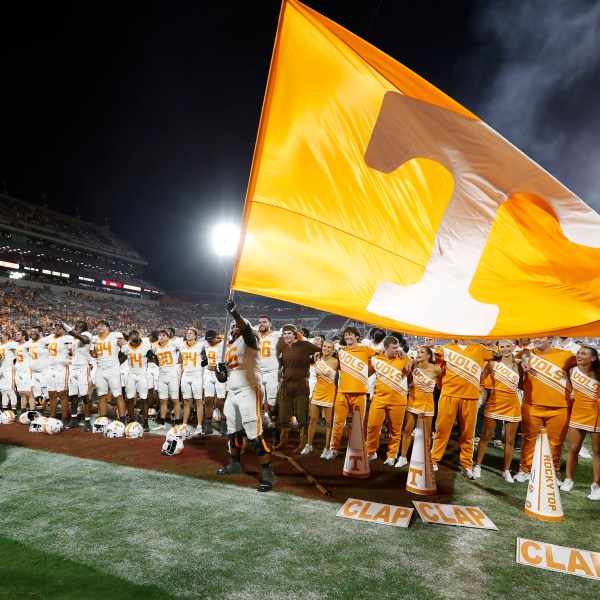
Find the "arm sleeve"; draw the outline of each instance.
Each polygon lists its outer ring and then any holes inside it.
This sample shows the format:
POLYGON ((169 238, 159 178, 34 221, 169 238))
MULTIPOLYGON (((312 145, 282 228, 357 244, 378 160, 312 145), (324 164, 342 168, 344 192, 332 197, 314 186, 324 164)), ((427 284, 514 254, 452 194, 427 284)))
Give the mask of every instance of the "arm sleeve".
POLYGON ((250 324, 247 320, 244 320, 245 326, 239 330, 247 346, 252 349, 259 350, 259 345, 258 341, 250 324))

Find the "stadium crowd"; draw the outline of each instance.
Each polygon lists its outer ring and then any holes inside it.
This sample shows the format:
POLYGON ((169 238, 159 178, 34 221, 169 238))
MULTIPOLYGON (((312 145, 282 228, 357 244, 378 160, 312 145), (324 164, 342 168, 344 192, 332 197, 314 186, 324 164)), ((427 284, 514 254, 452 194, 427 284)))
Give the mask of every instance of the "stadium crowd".
POLYGON ((133 258, 140 258, 138 253, 108 229, 51 210, 47 208, 33 205, 2 193, 2 202, 0 202, 0 221, 20 229, 50 233, 56 238, 86 244, 91 247, 100 247, 133 258))
POLYGON ((569 445, 562 491, 571 491, 586 432, 592 439, 594 480, 589 499, 600 500, 600 367, 597 348, 588 341, 547 337, 482 342, 425 338, 411 348, 402 334, 373 328, 365 338, 353 325, 346 325, 338 335, 328 337, 289 323, 275 330, 272 319, 263 313, 250 324, 231 300, 226 305, 234 327, 230 330, 218 319, 213 323, 199 317, 193 308, 162 308, 78 294, 56 297, 50 291, 5 287, 0 289, 2 319, 0 341, 2 408, 26 415, 43 405, 55 419, 60 413, 64 427, 105 430, 113 416, 112 430, 124 433, 126 426, 140 421, 139 430, 168 430, 168 420, 173 426, 169 449, 174 454, 185 435, 211 435, 214 419, 220 420, 219 433, 228 437, 231 460, 220 474, 241 473, 240 455, 244 444, 250 443, 264 466, 260 491, 270 490, 276 480, 270 466, 271 448, 286 450, 293 423, 299 430, 294 453, 309 454, 315 451, 315 432, 320 422, 325 426, 325 442, 320 458, 332 460, 338 457, 347 417, 358 410, 366 427, 366 449, 369 461, 378 460, 383 433, 387 446, 382 457, 387 467, 404 468, 418 415, 423 415, 435 471, 443 458, 455 419, 459 419, 460 471, 468 479, 481 479, 487 446, 499 424, 504 430, 504 480, 508 483, 528 481, 538 427, 546 425, 556 473, 560 479, 563 447, 568 435, 569 445), (510 471, 519 427, 523 436, 518 472, 510 471), (185 324, 178 330, 164 323, 185 324), (85 414, 80 424, 78 408, 85 414), (196 421, 194 432, 187 424, 196 421))

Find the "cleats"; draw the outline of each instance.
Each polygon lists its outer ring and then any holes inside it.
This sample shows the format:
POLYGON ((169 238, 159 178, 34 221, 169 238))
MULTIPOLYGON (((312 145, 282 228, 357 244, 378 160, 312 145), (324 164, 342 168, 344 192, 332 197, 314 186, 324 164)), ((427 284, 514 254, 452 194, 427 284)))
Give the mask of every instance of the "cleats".
POLYGON ((272 490, 275 483, 276 479, 275 475, 270 466, 268 467, 262 467, 262 480, 257 490, 260 492, 267 492, 272 490))
POLYGON ((240 474, 244 472, 239 460, 234 460, 232 459, 226 467, 221 468, 217 471, 217 475, 227 475, 240 474))

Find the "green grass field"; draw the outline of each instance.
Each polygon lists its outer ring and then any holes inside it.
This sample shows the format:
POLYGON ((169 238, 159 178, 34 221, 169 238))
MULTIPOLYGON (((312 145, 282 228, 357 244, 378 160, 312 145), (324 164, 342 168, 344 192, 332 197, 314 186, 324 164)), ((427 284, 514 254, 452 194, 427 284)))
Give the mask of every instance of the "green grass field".
MULTIPOLYGON (((515 564, 516 536, 600 552, 600 504, 585 500, 591 478, 590 461, 582 461, 575 490, 563 498, 566 520, 557 524, 539 521, 522 513, 526 486, 505 484, 494 469, 486 468, 480 483, 468 482, 450 470, 440 470, 439 478, 452 478, 452 496, 436 498, 442 502, 479 506, 496 522, 499 532, 423 524, 415 511, 410 527, 405 529, 348 520, 334 516, 342 503, 308 499, 284 492, 263 494, 233 485, 0 444, 0 598, 102 598, 274 598, 348 598, 499 598, 540 599, 557 594, 582 599, 600 597, 600 582, 515 564)), ((413 496, 399 489, 398 504, 409 506, 413 496)), ((500 456, 490 451, 491 464, 500 456)))

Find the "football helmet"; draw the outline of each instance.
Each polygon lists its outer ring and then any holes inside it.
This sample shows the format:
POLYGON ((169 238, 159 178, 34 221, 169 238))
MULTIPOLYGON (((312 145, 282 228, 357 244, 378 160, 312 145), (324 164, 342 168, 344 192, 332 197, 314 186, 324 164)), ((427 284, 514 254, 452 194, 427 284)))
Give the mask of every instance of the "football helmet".
POLYGON ((182 436, 174 433, 172 428, 168 433, 165 441, 162 447, 161 453, 165 455, 174 455, 181 454, 184 448, 182 436))
POLYGON ((148 413, 148 420, 156 421, 158 417, 158 413, 156 409, 154 408, 149 408, 148 413))
POLYGON ((0 414, 0 424, 13 424, 15 421, 15 415, 13 411, 11 410, 6 410, 1 413, 0 414))
POLYGON ((29 432, 40 433, 44 431, 44 425, 48 418, 40 416, 31 421, 29 429, 29 432))
POLYGON ((21 424, 28 425, 38 417, 41 417, 42 415, 40 412, 36 411, 27 411, 22 413, 19 417, 19 421, 21 424))
POLYGON ((139 423, 134 421, 129 423, 126 427, 125 432, 125 437, 130 438, 138 438, 142 437, 144 432, 143 427, 139 423))
POLYGON ((110 420, 106 417, 98 417, 94 422, 92 428, 92 432, 95 434, 104 434, 107 426, 110 424, 110 420))
POLYGON ((51 435, 55 435, 61 433, 63 426, 61 421, 57 419, 53 418, 48 418, 43 426, 43 430, 46 434, 51 435))
POLYGON ((126 429, 125 425, 119 421, 112 421, 106 428, 104 433, 105 437, 114 438, 120 437, 124 437, 126 429))
POLYGON ((175 426, 168 432, 167 436, 171 433, 175 436, 181 435, 183 441, 191 439, 192 435, 192 431, 187 424, 180 424, 175 426))

